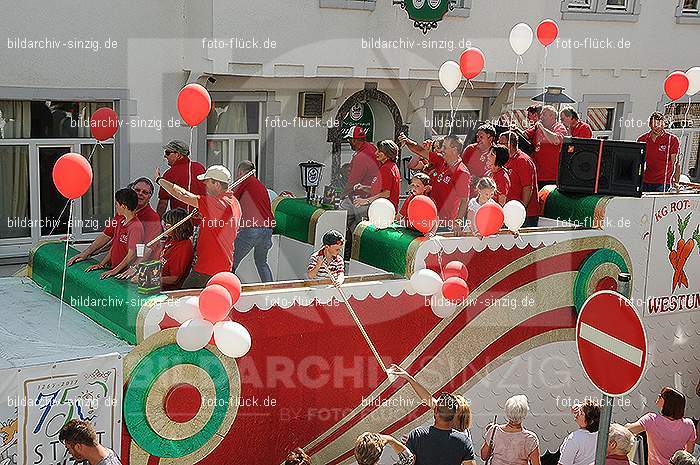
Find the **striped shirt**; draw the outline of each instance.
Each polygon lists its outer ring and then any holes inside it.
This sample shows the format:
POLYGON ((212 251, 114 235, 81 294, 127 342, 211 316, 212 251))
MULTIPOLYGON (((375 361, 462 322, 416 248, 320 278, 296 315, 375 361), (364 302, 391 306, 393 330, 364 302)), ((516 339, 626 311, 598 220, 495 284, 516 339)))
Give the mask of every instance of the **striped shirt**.
MULTIPOLYGON (((334 257, 330 263, 326 261, 325 267, 322 265, 318 271, 316 279, 329 278, 328 272, 329 270, 333 277, 337 282, 344 274, 344 261, 342 255, 340 253, 334 257)), ((321 251, 315 252, 310 256, 309 263, 307 271, 310 271, 316 267, 319 260, 324 260, 322 249, 321 251)))

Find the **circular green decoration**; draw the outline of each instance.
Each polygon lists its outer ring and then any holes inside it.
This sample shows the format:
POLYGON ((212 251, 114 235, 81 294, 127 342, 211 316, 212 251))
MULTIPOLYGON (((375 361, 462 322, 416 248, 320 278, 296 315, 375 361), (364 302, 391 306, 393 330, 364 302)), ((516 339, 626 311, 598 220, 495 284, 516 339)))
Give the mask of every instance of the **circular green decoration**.
POLYGON ((614 264, 624 273, 629 273, 627 265, 623 257, 617 252, 611 249, 603 248, 592 253, 585 259, 576 275, 573 288, 573 300, 576 313, 578 314, 589 295, 588 291, 591 277, 599 266, 607 264, 614 264))
POLYGON ((230 386, 226 370, 219 359, 211 352, 205 349, 193 352, 184 351, 176 344, 170 344, 154 350, 143 358, 134 370, 124 396, 123 404, 125 422, 130 435, 137 444, 151 455, 166 458, 178 458, 189 454, 201 448, 218 430, 222 424, 229 407, 230 386), (151 428, 146 417, 146 400, 153 385, 160 375, 168 369, 181 364, 188 364, 200 367, 210 375, 216 389, 216 396, 214 409, 210 419, 202 429, 190 437, 180 440, 168 440, 161 437, 151 428))

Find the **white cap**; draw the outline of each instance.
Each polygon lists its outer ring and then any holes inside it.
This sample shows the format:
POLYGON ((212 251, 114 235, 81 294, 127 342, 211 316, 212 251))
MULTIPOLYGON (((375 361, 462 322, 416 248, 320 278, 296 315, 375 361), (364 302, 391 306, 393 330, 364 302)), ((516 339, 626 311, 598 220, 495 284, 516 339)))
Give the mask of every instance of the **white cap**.
POLYGON ((230 183, 231 177, 230 171, 225 167, 221 165, 212 165, 207 169, 205 173, 197 176, 197 179, 201 181, 208 179, 211 179, 225 183, 230 183))

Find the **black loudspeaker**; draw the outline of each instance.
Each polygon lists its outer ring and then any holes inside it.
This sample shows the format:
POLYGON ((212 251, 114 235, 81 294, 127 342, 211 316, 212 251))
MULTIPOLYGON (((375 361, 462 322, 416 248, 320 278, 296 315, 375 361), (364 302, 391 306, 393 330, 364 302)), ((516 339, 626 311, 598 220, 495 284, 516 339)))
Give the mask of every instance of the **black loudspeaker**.
POLYGON ((646 144, 626 141, 614 141, 598 139, 585 139, 565 137, 560 155, 560 159, 557 184, 560 191, 567 193, 586 194, 597 194, 627 197, 642 197, 643 172, 646 158, 646 144))

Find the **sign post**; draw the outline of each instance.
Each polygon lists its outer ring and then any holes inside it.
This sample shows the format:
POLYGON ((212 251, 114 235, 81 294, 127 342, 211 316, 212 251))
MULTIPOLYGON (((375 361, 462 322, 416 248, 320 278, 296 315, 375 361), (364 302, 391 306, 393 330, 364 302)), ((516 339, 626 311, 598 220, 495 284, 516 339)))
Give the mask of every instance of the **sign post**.
POLYGON ((639 382, 646 366, 647 346, 645 330, 639 317, 628 297, 630 293, 630 275, 622 272, 618 277, 618 292, 601 291, 591 295, 584 304, 578 317, 576 338, 578 353, 587 377, 602 393, 601 413, 596 448, 595 465, 604 465, 607 448, 609 427, 611 422, 613 401, 615 397, 623 396, 633 390, 639 382))

